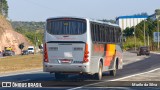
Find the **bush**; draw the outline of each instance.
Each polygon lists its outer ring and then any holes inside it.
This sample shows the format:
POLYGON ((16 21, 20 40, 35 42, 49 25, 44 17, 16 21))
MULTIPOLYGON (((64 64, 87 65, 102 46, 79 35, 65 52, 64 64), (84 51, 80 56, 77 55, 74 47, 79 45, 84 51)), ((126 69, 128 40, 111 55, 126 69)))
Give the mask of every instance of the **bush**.
MULTIPOLYGON (((135 38, 133 37, 129 37, 126 39, 126 43, 125 41, 123 45, 124 50, 133 49, 135 46, 135 38)), ((143 46, 144 45, 142 41, 140 39, 136 38, 136 47, 143 46)))

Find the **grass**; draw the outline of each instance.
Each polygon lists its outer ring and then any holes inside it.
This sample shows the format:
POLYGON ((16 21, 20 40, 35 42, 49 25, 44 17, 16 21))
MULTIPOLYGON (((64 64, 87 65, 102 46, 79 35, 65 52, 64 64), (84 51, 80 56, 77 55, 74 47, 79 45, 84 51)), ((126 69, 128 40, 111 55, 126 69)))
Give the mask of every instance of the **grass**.
POLYGON ((42 54, 38 54, 34 55, 28 55, 20 56, 22 55, 10 57, 0 58, 0 74, 2 74, 10 72, 19 71, 26 70, 39 69, 37 68, 41 69, 42 67, 42 54))

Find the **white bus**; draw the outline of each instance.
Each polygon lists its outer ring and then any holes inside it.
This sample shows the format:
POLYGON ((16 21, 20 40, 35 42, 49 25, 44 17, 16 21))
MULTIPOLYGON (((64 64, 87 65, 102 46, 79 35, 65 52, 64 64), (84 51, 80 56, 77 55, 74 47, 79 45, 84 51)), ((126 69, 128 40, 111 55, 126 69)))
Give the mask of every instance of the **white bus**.
POLYGON ((106 71, 109 71, 111 75, 115 76, 116 74, 116 70, 118 69, 122 69, 123 65, 122 55, 121 42, 121 35, 122 35, 120 27, 118 25, 89 19, 85 18, 69 17, 57 17, 53 18, 48 18, 46 21, 46 29, 44 33, 44 46, 43 71, 46 72, 55 73, 55 79, 59 79, 71 73, 82 74, 80 75, 89 74, 94 75, 96 79, 101 80, 102 78, 102 73, 106 71))

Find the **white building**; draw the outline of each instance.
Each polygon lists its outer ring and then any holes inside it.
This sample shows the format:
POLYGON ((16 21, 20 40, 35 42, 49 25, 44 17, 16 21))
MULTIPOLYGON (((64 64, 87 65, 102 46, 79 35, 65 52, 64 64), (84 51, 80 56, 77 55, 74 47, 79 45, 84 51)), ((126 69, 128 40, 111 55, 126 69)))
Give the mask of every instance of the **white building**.
POLYGON ((136 16, 132 15, 134 16, 120 16, 117 18, 116 19, 116 24, 117 24, 122 28, 120 29, 124 30, 128 27, 131 28, 129 27, 135 26, 142 21, 148 18, 148 16, 136 16))

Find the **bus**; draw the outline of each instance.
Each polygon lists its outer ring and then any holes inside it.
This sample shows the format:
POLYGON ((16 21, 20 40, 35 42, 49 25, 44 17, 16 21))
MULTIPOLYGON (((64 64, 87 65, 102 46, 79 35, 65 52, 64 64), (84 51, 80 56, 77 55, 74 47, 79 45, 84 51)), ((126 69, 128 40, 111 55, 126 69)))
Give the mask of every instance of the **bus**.
POLYGON ((102 79, 102 73, 108 71, 111 75, 115 76, 116 74, 116 70, 118 69, 122 69, 123 67, 123 52, 121 46, 122 48, 122 32, 119 26, 118 25, 104 22, 90 19, 86 18, 68 17, 55 17, 53 18, 48 18, 46 21, 44 36, 44 44, 43 67, 43 71, 46 72, 54 73, 56 79, 60 79, 66 77, 70 74, 77 74, 84 75, 88 74, 95 77, 95 79, 100 80, 102 79))

